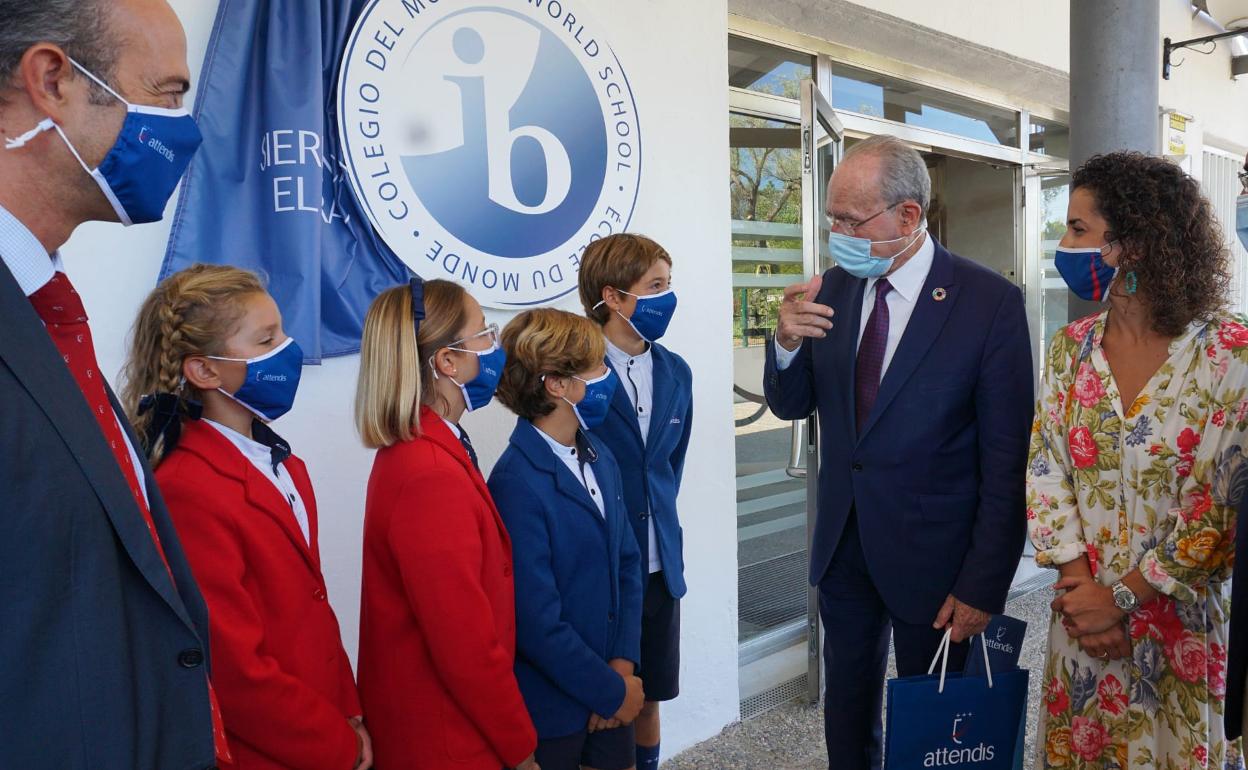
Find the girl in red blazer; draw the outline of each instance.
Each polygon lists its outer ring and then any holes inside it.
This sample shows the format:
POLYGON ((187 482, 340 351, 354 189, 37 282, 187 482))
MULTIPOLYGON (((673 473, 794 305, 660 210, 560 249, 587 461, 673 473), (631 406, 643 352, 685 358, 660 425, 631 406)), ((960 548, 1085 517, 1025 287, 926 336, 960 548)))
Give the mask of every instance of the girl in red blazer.
POLYGON ((368 485, 365 517, 359 673, 360 692, 369 718, 378 765, 385 770, 535 770, 536 735, 513 673, 515 646, 514 591, 510 541, 479 470, 470 439, 458 423, 463 413, 488 404, 503 369, 497 327, 486 323, 479 304, 459 285, 446 281, 413 282, 381 293, 369 309, 363 334, 355 419, 364 443, 378 450, 368 485))
POLYGON ((299 379, 303 353, 283 332, 279 310, 254 273, 227 267, 198 265, 168 277, 149 296, 140 311, 127 370, 126 403, 156 467, 155 475, 209 610, 209 632, 212 675, 235 768, 242 770, 362 770, 371 766, 371 750, 348 658, 343 650, 338 623, 329 604, 318 551, 316 502, 305 466, 267 425, 290 408, 299 379))

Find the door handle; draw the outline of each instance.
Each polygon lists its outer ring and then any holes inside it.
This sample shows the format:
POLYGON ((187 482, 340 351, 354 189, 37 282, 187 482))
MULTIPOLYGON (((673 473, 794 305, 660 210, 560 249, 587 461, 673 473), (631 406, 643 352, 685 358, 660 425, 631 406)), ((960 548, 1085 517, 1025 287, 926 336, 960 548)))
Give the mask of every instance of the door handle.
POLYGON ((789 463, 785 473, 792 478, 804 479, 807 475, 806 419, 792 420, 791 427, 791 443, 789 463))

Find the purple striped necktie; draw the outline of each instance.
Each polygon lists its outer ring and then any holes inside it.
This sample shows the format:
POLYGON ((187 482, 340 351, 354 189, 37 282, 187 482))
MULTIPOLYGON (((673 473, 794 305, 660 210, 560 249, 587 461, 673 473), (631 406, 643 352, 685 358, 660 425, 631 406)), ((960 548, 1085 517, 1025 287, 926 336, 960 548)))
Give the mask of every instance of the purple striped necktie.
POLYGON ((857 355, 855 385, 856 422, 859 433, 863 428, 878 395, 889 330, 889 311, 885 298, 893 288, 887 279, 881 278, 875 285, 875 301, 860 342, 857 355))

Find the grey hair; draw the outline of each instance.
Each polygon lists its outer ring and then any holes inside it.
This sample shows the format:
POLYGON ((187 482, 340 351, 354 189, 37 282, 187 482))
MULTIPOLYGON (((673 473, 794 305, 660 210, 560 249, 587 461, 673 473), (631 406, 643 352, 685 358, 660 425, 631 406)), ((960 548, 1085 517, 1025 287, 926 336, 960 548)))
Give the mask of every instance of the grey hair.
POLYGON ((874 135, 858 142, 845 152, 842 163, 858 156, 878 158, 881 162, 880 194, 883 201, 890 206, 907 201, 913 201, 921 205, 923 217, 927 214, 931 199, 931 181, 927 166, 922 156, 912 147, 900 139, 890 135, 874 135))
MULTIPOLYGON (((115 40, 109 21, 111 0, 0 0, 0 105, 4 104, 4 93, 15 85, 14 80, 22 58, 31 47, 39 43, 50 43, 58 46, 91 72, 107 82, 112 78, 115 61, 115 40)), ((93 103, 107 103, 112 97, 92 80, 90 93, 93 103)))

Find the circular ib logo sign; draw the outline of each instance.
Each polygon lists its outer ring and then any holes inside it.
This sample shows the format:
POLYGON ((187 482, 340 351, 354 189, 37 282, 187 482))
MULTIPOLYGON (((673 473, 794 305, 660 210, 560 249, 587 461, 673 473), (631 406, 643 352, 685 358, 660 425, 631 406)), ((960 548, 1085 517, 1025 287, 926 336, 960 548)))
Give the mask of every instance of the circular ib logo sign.
POLYGON ((557 0, 493 3, 446 0, 373 0, 363 10, 346 48, 340 76, 338 115, 345 170, 371 223, 395 252, 422 277, 454 279, 467 287, 485 305, 507 308, 543 304, 575 290, 581 252, 593 240, 627 228, 639 188, 641 149, 635 103, 621 64, 583 8, 557 0))

